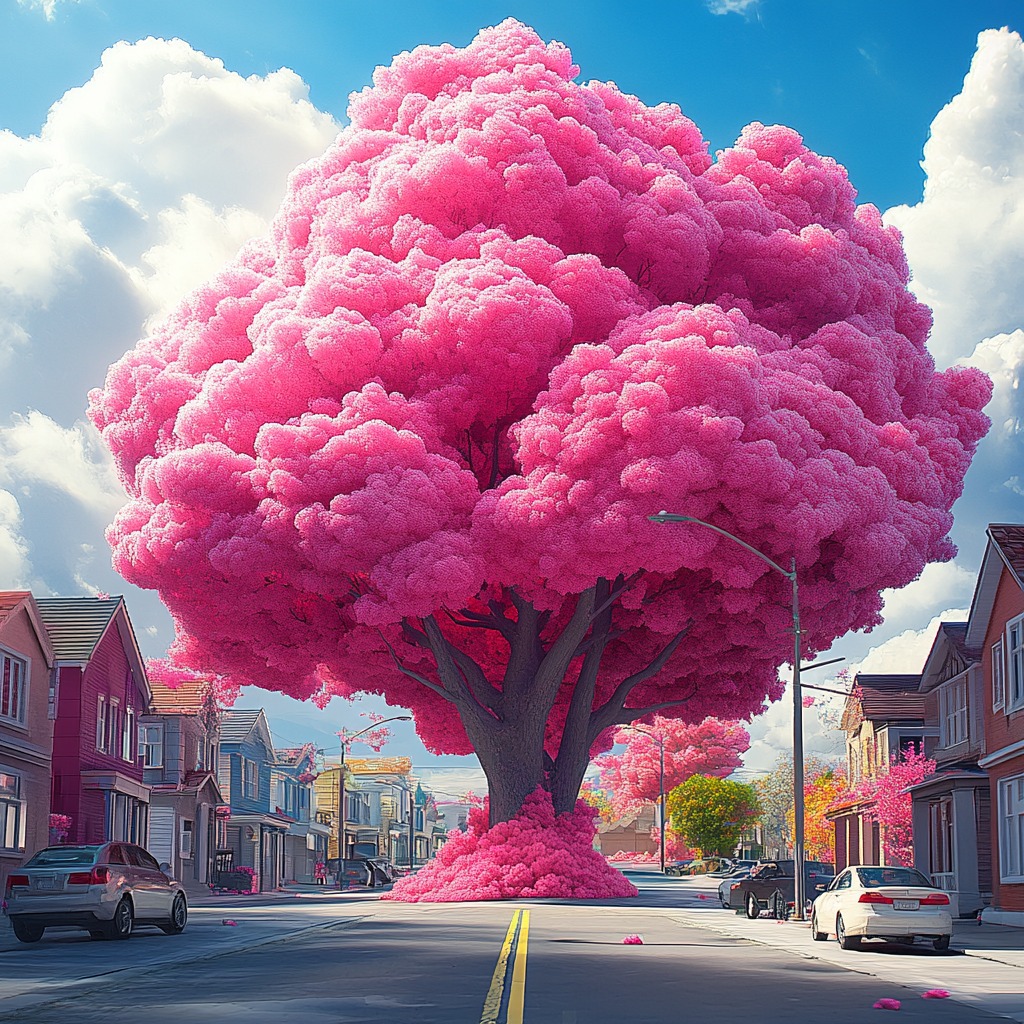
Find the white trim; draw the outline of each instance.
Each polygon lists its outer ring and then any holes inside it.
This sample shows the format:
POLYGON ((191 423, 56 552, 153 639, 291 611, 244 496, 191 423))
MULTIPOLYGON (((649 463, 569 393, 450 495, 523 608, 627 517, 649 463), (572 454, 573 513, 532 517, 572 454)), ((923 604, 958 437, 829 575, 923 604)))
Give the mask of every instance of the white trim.
POLYGON ((1001 638, 992 644, 990 649, 991 663, 991 682, 992 708, 993 712, 1001 710, 1005 707, 1005 688, 1006 676, 1003 638, 1001 638))
POLYGON ((1024 708, 1024 615, 1019 615, 1007 621, 1005 625, 1004 655, 1006 671, 1004 680, 1006 714, 1024 708), (1011 630, 1017 630, 1018 643, 1015 648, 1011 641, 1011 630))
POLYGON ((985 769, 998 765, 1010 760, 1016 756, 1024 753, 1024 740, 1021 740, 993 752, 978 760, 978 767, 985 769))

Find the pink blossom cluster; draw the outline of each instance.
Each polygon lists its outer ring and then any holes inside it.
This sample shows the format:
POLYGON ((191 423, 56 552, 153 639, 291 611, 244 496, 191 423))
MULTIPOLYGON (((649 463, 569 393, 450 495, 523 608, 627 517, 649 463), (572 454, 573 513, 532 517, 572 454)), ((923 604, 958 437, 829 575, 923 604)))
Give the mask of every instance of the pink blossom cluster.
POLYGON ((402 878, 381 898, 409 902, 434 902, 498 900, 538 897, 586 899, 636 897, 638 890, 593 848, 596 811, 580 800, 574 812, 555 816, 549 793, 539 789, 526 799, 518 817, 489 828, 486 809, 470 810, 467 831, 451 833, 437 855, 416 874, 402 878))
POLYGON ((657 853, 646 852, 638 853, 627 851, 619 851, 610 855, 606 859, 611 863, 632 863, 647 864, 660 863, 660 855, 657 853))
POLYGON ((664 750, 664 788, 666 794, 695 774, 711 775, 724 778, 743 763, 741 755, 750 747, 749 733, 740 723, 710 717, 694 724, 656 714, 650 722, 633 728, 624 728, 615 733, 614 742, 626 745, 623 754, 606 754, 597 760, 601 785, 612 792, 612 805, 617 814, 625 815, 643 803, 658 801, 661 790, 661 751, 664 750))
MULTIPOLYGON (((327 152, 296 170, 274 224, 111 368, 89 411, 112 451, 130 498, 109 531, 116 568, 132 583, 157 590, 175 617, 179 661, 317 702, 368 690, 414 710, 419 733, 432 750, 467 753, 472 745, 443 697, 395 668, 386 640, 414 673, 434 672, 428 652, 404 641, 399 621, 495 601, 515 616, 509 590, 553 614, 600 578, 640 575, 622 601, 596 690, 600 701, 689 621, 687 639, 666 666, 632 693, 638 708, 695 689, 684 715, 746 717, 780 694, 776 668, 787 655, 787 582, 740 548, 707 529, 653 525, 647 517, 665 507, 712 521, 799 570, 806 651, 826 649, 836 636, 878 623, 882 589, 910 583, 929 561, 950 559, 951 508, 987 422, 988 379, 966 366, 937 372, 925 346, 931 314, 911 295, 900 235, 857 197, 843 167, 809 150, 793 129, 754 123, 714 158, 696 125, 674 105, 648 106, 609 83, 582 83, 568 49, 511 20, 483 31, 466 48, 420 46, 375 72, 373 84, 351 100, 349 124, 327 152)), ((446 621, 445 629, 499 681, 507 648, 446 621)), ((565 686, 548 723, 556 747, 572 686, 565 686)))

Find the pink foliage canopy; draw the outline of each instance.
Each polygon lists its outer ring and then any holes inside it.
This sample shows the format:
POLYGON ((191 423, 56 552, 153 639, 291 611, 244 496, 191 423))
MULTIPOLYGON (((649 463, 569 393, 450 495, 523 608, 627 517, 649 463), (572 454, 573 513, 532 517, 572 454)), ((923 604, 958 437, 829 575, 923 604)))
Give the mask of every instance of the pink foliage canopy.
POLYGON ((658 801, 660 792, 660 748, 655 736, 664 743, 664 782, 666 794, 695 774, 710 775, 723 778, 742 765, 742 755, 750 746, 749 732, 738 723, 709 718, 693 725, 656 714, 650 723, 641 727, 645 731, 622 729, 614 735, 614 742, 627 745, 622 754, 607 754, 597 760, 602 786, 613 792, 613 806, 620 813, 626 813, 638 803, 658 801))
POLYGON ((527 798, 518 817, 489 828, 486 809, 471 809, 467 831, 451 833, 439 852, 418 873, 401 878, 382 898, 406 902, 455 902, 537 897, 558 898, 619 898, 637 896, 637 889, 592 847, 596 811, 580 800, 574 812, 555 816, 550 794, 539 789, 527 798))
MULTIPOLYGON (((987 429, 988 379, 968 367, 937 372, 925 346, 931 315, 911 294, 899 235, 857 197, 842 166, 807 149, 793 129, 752 124, 715 160, 696 126, 673 105, 647 106, 608 83, 580 84, 568 49, 508 20, 463 47, 419 47, 376 71, 373 85, 351 99, 350 123, 324 155, 295 170, 274 225, 112 367, 89 412, 112 451, 131 498, 109 530, 116 568, 135 585, 158 590, 177 620, 176 660, 303 698, 372 691, 414 711, 420 735, 434 751, 468 752, 471 745, 449 702, 396 668, 383 637, 412 669, 434 679, 430 653, 404 642, 399 622, 444 609, 511 607, 510 588, 564 626, 569 599, 603 578, 638 575, 620 601, 594 700, 649 661, 687 621, 690 632, 668 664, 634 691, 635 708, 696 691, 678 715, 745 717, 779 694, 776 666, 787 657, 788 583, 758 560, 709 530, 648 523, 662 507, 711 520, 799 570, 807 651, 825 649, 837 635, 879 622, 880 589, 910 583, 929 561, 951 558, 950 516, 974 448, 987 429)), ((499 685, 507 648, 499 636, 441 620, 445 630, 499 685)), ((548 745, 557 745, 572 687, 568 678, 548 721, 548 745)))

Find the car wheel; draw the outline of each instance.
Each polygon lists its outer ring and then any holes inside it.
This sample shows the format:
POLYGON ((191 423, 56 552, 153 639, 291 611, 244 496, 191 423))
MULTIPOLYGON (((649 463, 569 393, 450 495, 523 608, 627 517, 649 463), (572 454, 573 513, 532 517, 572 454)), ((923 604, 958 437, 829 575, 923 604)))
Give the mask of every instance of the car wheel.
POLYGON ((186 925, 188 912, 185 897, 179 892, 174 898, 172 905, 169 923, 160 926, 161 930, 167 935, 179 934, 184 930, 186 925))
POLYGON ((44 926, 25 920, 19 916, 11 918, 12 927, 16 938, 21 942, 26 943, 32 943, 40 940, 44 931, 44 926))
POLYGON ((131 901, 126 897, 120 901, 115 909, 113 918, 108 926, 107 934, 109 938, 122 940, 129 938, 133 930, 134 916, 131 901))
POLYGON ((758 899, 754 893, 747 893, 745 904, 746 910, 746 914, 749 919, 755 919, 759 917, 760 913, 760 907, 758 899))
POLYGON ((827 941, 828 933, 819 930, 817 922, 816 915, 812 913, 811 924, 811 931, 813 940, 819 942, 827 941))
POLYGON ((945 951, 949 949, 950 943, 950 935, 942 935, 933 940, 933 948, 937 951, 945 951))
POLYGON ((858 949, 860 945, 860 936, 847 936, 842 916, 838 914, 836 922, 836 932, 837 940, 842 949, 847 950, 851 950, 858 949))

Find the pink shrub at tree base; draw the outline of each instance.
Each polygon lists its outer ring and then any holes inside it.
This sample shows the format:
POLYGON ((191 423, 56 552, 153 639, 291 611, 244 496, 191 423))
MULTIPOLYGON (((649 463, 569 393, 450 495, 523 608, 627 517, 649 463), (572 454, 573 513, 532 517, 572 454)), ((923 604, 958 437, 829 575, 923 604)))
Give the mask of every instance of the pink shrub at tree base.
POLYGON ((471 809, 467 831, 453 833, 430 862, 416 874, 402 878, 381 898, 407 902, 456 902, 529 898, 534 897, 585 899, 636 897, 638 890, 593 848, 596 811, 581 800, 574 811, 555 816, 550 795, 539 789, 525 800, 519 816, 489 828, 486 810, 471 809))

